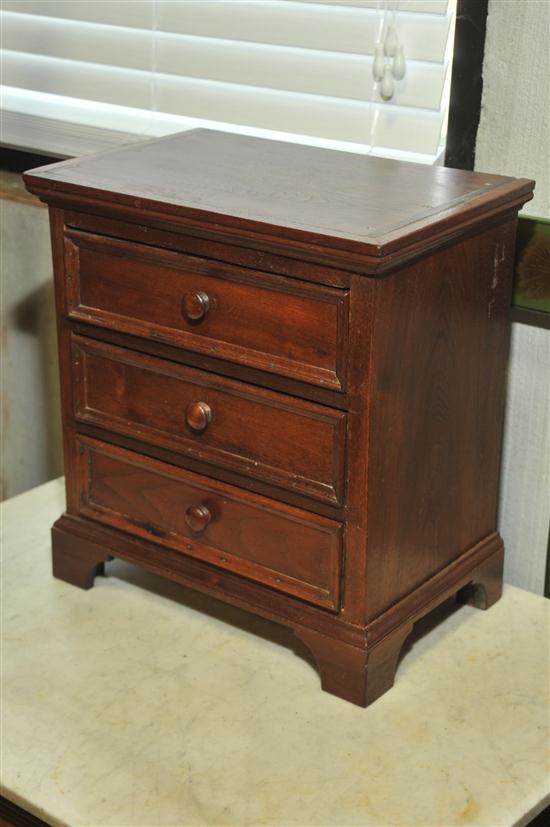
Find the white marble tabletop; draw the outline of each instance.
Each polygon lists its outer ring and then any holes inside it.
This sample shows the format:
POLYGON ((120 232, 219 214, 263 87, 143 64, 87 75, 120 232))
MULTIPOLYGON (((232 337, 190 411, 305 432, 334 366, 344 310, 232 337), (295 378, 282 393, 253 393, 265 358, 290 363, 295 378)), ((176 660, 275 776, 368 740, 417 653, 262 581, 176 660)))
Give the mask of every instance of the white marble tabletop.
POLYGON ((395 687, 365 711, 321 691, 317 672, 289 631, 117 561, 108 564, 108 577, 97 577, 95 589, 85 592, 50 577, 49 526, 63 509, 63 485, 59 479, 4 503, 3 510, 3 795, 54 825, 77 827, 159 827, 244 825, 359 825, 427 827, 524 825, 550 801, 548 755, 549 733, 549 601, 513 587, 506 588, 502 600, 487 612, 449 605, 439 612, 438 624, 424 621, 399 665, 395 687))

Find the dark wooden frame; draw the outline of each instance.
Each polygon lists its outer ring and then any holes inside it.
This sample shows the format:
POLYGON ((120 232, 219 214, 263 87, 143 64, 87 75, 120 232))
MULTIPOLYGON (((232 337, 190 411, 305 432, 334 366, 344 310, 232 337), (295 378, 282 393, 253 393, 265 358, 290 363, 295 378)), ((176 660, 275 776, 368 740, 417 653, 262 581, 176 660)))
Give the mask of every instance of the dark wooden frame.
POLYGON ((40 818, 32 814, 1 794, 0 797, 0 827, 51 827, 51 825, 40 818))
POLYGON ((482 76, 488 6, 488 0, 458 0, 454 45, 448 125, 445 158, 445 165, 454 168, 473 170, 474 166, 476 139, 480 116, 483 82, 482 76))

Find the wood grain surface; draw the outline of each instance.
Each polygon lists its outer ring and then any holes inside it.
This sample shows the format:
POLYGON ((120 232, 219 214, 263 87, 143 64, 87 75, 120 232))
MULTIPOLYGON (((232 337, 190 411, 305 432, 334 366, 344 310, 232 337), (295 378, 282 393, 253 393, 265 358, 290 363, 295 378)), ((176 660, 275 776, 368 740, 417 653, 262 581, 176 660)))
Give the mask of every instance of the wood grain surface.
POLYGON ((75 415, 78 421, 97 425, 108 431, 117 432, 177 451, 216 466, 221 466, 337 504, 343 502, 346 414, 288 396, 259 389, 202 371, 198 371, 93 340, 74 336, 72 361, 75 390, 75 415), (194 426, 189 424, 190 411, 198 419, 196 408, 200 405, 209 409, 210 420, 203 416, 194 426))
POLYGON ((80 438, 75 445, 80 482, 79 514, 156 542, 302 598, 332 609, 338 608, 341 549, 341 526, 334 521, 253 495, 232 487, 101 442, 80 438), (193 532, 186 514, 190 508, 208 509, 209 517, 193 532))
POLYGON ((258 274, 171 252, 81 233, 66 233, 66 264, 70 281, 68 295, 70 317, 198 351, 341 390, 343 382, 347 292, 274 276, 264 279, 258 274), (192 292, 205 292, 209 298, 209 312, 197 319, 189 319, 185 310, 185 297, 192 292))
POLYGON ((529 199, 533 182, 440 167, 433 167, 205 130, 195 130, 111 151, 55 164, 44 170, 25 173, 25 182, 31 191, 66 207, 75 198, 125 210, 127 215, 136 211, 175 217, 269 237, 326 246, 326 237, 331 239, 328 247, 379 257, 447 229, 455 220, 471 218, 498 206, 513 208, 520 198, 529 199))

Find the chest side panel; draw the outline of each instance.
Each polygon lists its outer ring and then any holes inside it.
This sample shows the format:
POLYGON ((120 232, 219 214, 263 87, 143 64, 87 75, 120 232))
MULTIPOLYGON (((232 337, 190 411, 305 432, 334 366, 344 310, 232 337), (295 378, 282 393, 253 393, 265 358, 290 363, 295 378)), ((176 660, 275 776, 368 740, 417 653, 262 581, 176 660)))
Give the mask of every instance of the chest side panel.
POLYGON ((496 519, 506 367, 508 351, 513 252, 516 223, 514 219, 460 242, 377 283, 369 455, 367 583, 367 615, 370 620, 496 529, 496 519))

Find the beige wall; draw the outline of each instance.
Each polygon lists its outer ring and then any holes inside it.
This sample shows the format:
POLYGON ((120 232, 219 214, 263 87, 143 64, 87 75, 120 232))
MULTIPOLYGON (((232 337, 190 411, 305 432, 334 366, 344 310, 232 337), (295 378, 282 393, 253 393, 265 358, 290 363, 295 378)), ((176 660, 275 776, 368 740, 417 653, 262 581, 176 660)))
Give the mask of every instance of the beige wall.
POLYGON ((476 149, 476 167, 480 170, 536 179, 535 197, 524 209, 525 214, 550 218, 550 11, 549 0, 490 0, 489 5, 483 74, 483 97, 476 149))
MULTIPOLYGON (((524 214, 550 219, 550 51, 550 3, 546 0, 490 0, 489 7, 483 76, 484 87, 476 150, 476 169, 536 180, 535 198, 524 208, 524 214)), ((500 505, 500 529, 506 544, 505 580, 537 592, 543 593, 550 515, 550 331, 517 324, 513 324, 500 505)))
POLYGON ((53 287, 47 210, 26 196, 17 176, 12 173, 2 173, 0 205, 0 234, 2 299, 1 316, 2 340, 1 387, 2 395, 1 472, 1 498, 10 497, 61 474, 62 468, 58 382, 53 287))

